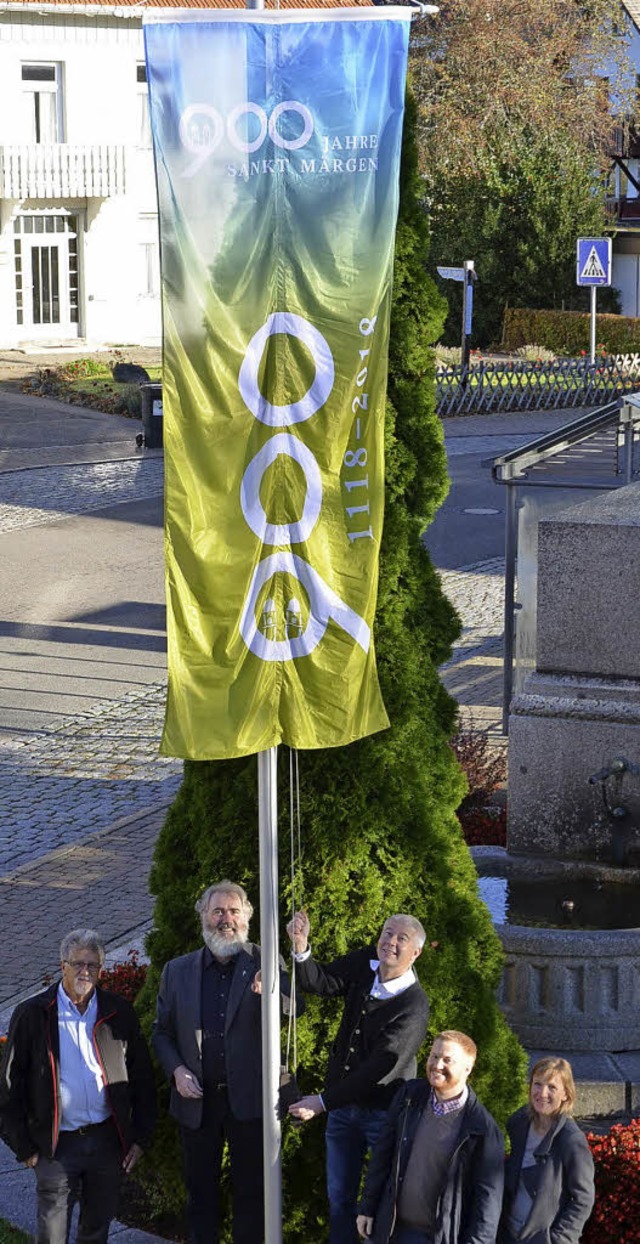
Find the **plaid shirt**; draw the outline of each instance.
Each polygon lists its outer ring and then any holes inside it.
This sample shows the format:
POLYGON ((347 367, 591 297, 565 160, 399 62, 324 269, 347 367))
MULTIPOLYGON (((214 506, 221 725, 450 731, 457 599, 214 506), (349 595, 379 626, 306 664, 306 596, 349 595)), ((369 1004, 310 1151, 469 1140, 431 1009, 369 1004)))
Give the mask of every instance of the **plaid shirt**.
POLYGON ((430 1106, 434 1115, 439 1116, 443 1116, 457 1111, 463 1108, 466 1104, 469 1094, 468 1086, 465 1086, 461 1093, 454 1098, 440 1101, 436 1096, 435 1090, 431 1087, 430 1098, 430 1106))

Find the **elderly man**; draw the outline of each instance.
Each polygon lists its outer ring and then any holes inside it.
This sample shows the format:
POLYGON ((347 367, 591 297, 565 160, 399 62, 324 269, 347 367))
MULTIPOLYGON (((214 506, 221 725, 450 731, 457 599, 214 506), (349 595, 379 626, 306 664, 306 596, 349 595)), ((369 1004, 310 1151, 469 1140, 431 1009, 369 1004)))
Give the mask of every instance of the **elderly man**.
POLYGON ((326 1135, 327 1186, 330 1216, 330 1244, 352 1244, 358 1240, 355 1223, 358 1193, 365 1156, 377 1140, 386 1119, 387 1111, 398 1085, 416 1074, 416 1055, 425 1037, 430 1007, 412 966, 422 950, 426 934, 418 919, 401 913, 386 920, 376 947, 356 950, 323 967, 312 959, 308 943, 310 927, 306 912, 298 912, 286 928, 293 943, 296 978, 303 990, 325 997, 344 997, 344 1007, 337 1037, 330 1054, 323 1093, 306 1097, 289 1107, 291 1115, 305 1121, 323 1112, 328 1112, 326 1135))
POLYGON ((226 879, 206 888, 195 907, 201 917, 204 947, 167 963, 162 973, 152 1040, 156 1054, 171 1083, 170 1112, 180 1125, 192 1244, 217 1244, 220 1238, 220 1172, 225 1139, 229 1149, 233 1202, 233 1244, 259 1244, 264 1235, 262 1132, 262 1096, 260 966, 260 949, 247 940, 252 908, 244 888, 226 879))
POLYGON ((411 1080, 398 1091, 369 1166, 357 1226, 359 1233, 374 1244, 487 1244, 494 1244, 501 1210, 504 1166, 504 1144, 500 1129, 466 1082, 477 1056, 475 1043, 465 1033, 449 1030, 436 1036, 426 1064, 427 1080, 411 1080))
POLYGON ((12 1016, 0 1078, 0 1132, 19 1160, 34 1170, 37 1189, 37 1244, 67 1244, 70 1210, 79 1198, 80 1212, 77 1238, 80 1244, 104 1244, 117 1207, 122 1175, 132 1169, 149 1138, 155 1121, 155 1087, 148 1050, 130 1002, 97 986, 104 959, 104 946, 93 930, 75 929, 64 938, 60 947, 61 981, 19 1005, 12 1016))

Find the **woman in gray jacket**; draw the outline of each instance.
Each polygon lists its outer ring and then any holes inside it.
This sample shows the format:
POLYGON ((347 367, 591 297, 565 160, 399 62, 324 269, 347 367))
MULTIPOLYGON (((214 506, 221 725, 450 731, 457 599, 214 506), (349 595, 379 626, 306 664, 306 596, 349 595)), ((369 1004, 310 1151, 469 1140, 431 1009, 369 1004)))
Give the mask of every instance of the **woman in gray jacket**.
POLYGON ((571 1116, 576 1096, 576 1091, 570 1064, 562 1058, 547 1057, 538 1061, 532 1069, 529 1088, 529 1104, 512 1115, 507 1125, 511 1143, 511 1152, 506 1164, 504 1202, 499 1237, 500 1244, 577 1244, 594 1204, 594 1166, 587 1140, 571 1116))

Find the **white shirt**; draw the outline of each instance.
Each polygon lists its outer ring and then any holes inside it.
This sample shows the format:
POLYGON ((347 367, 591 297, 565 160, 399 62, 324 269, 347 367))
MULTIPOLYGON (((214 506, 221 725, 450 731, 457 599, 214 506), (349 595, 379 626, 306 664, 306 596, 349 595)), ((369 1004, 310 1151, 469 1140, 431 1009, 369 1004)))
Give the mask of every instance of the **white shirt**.
POLYGON ((412 967, 401 975, 384 982, 380 980, 378 973, 379 960, 370 960, 370 967, 375 973, 369 996, 376 999, 387 1000, 402 993, 416 982, 416 977, 412 967))
POLYGON ((90 1124, 102 1122, 111 1115, 101 1069, 92 1039, 94 1027, 98 1016, 97 997, 94 993, 84 1013, 80 1011, 67 995, 61 982, 57 993, 60 1069, 61 1130, 71 1131, 90 1124))
MULTIPOLYGON (((405 973, 384 983, 378 977, 379 960, 372 960, 370 962, 370 968, 376 973, 369 992, 370 997, 382 1000, 388 1000, 394 996, 399 995, 416 982, 416 977, 413 968, 409 968, 405 973)), ((294 952, 293 958, 295 962, 301 963, 307 960, 311 955, 311 949, 309 946, 305 952, 294 952)))

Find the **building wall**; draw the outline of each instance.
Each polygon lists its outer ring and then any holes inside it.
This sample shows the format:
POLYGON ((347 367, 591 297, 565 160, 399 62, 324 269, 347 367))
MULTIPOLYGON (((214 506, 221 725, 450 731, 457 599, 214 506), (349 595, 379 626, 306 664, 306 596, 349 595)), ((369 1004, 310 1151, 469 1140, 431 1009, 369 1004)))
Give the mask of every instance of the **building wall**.
MULTIPOLYGON (((120 163, 121 171, 105 192, 66 197, 61 193, 41 193, 37 199, 0 197, 0 347, 28 340, 54 342, 78 336, 94 344, 157 343, 161 339, 156 201, 148 123, 145 130, 146 86, 138 81, 138 66, 145 62, 140 18, 25 13, 0 13, 0 149, 22 144, 34 148, 34 105, 30 82, 23 82, 22 66, 56 66, 62 144, 79 150, 82 158, 120 163), (77 242, 79 273, 78 323, 53 322, 52 284, 59 279, 58 298, 68 297, 67 257, 65 247, 55 259, 57 276, 46 267, 52 263, 51 250, 31 249, 36 244, 49 247, 57 242, 58 234, 34 237, 35 218, 70 214, 78 221, 77 242), (16 219, 33 216, 34 225, 19 220, 24 312, 22 326, 18 321, 16 291, 16 219), (43 314, 41 297, 49 295, 48 321, 28 323, 43 314), (37 277, 33 272, 34 253, 39 261, 37 277), (100 144, 110 145, 107 158, 100 144)), ((45 98, 39 116, 45 115, 40 134, 48 133, 50 100, 45 98)), ((61 227, 50 218, 45 228, 57 230, 61 227)), ((50 146, 41 138, 38 148, 50 146)))

